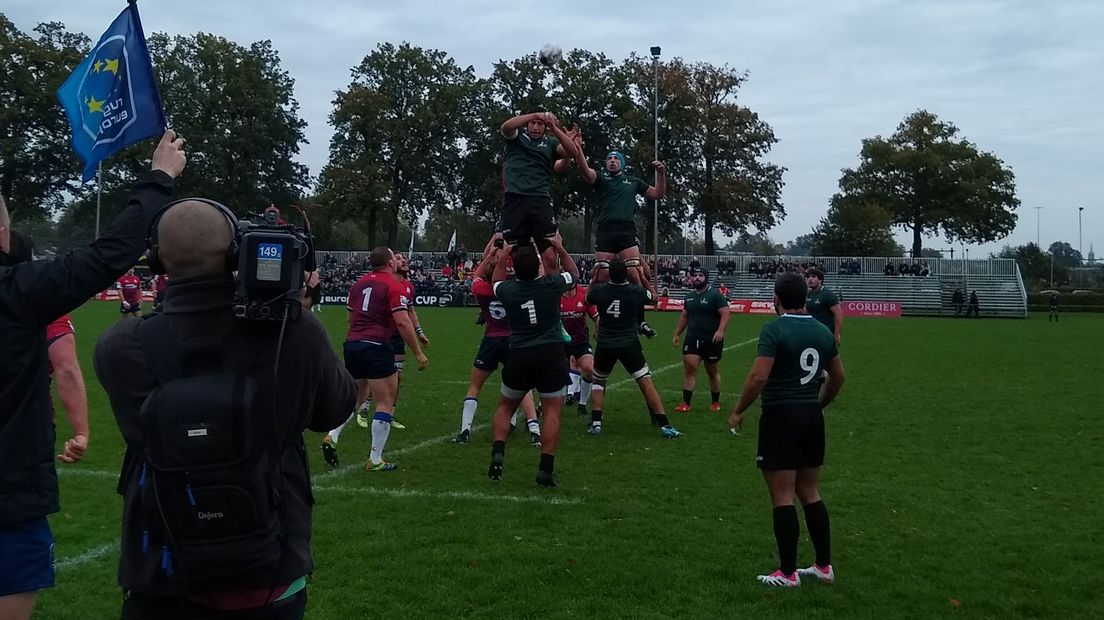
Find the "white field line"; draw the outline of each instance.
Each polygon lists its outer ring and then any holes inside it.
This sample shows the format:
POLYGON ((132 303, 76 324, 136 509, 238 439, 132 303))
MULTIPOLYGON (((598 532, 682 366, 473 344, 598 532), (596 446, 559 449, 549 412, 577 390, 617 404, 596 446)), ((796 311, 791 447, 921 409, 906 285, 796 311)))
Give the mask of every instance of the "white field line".
POLYGON ((425 491, 410 489, 396 489, 372 487, 315 486, 314 491, 350 493, 397 498, 420 498, 461 499, 523 503, 543 503, 555 505, 575 505, 583 503, 583 499, 552 496, 531 495, 533 496, 496 494, 465 491, 425 491))
POLYGON ((121 540, 117 539, 110 543, 93 548, 78 555, 63 559, 56 562, 55 569, 59 571, 76 568, 88 564, 93 563, 106 557, 119 548, 121 540))
MULTIPOLYGON (((394 489, 371 487, 348 487, 317 485, 363 467, 362 463, 356 463, 314 476, 311 481, 317 484, 313 490, 352 493, 398 498, 427 497, 489 501, 526 502, 546 503, 556 505, 573 505, 582 503, 581 499, 574 498, 488 494, 465 491, 452 491, 434 492, 405 489, 394 489)), ((111 543, 93 548, 79 555, 58 561, 55 567, 59 570, 76 568, 102 559, 119 547, 119 539, 111 543)), ((430 438, 418 443, 388 452, 392 457, 407 454, 450 441, 455 435, 449 434, 430 438)), ((99 470, 59 468, 59 475, 107 478, 117 479, 119 473, 99 470)), ((683 366, 681 361, 652 370, 653 375, 683 366)), ((608 390, 635 383, 634 379, 629 377, 609 385, 608 390)), ((757 337, 725 347, 727 351, 754 343, 757 337)), ((474 425, 472 431, 479 429, 483 425, 474 425)))

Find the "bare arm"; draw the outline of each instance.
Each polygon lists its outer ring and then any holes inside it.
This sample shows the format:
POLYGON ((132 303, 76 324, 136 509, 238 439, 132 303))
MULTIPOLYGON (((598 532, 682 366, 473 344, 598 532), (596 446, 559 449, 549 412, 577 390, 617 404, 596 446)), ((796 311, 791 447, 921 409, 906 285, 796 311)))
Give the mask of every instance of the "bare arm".
POLYGON ((838 355, 829 361, 827 369, 828 373, 828 380, 822 385, 819 396, 819 403, 821 408, 825 408, 832 403, 840 391, 845 379, 845 375, 842 363, 841 357, 838 355))
POLYGON ((415 308, 412 303, 409 309, 410 319, 411 319, 416 335, 423 347, 429 347, 430 341, 421 326, 420 321, 415 308))
POLYGON ((655 168, 657 173, 657 183, 655 187, 649 187, 644 194, 647 199, 655 200, 664 198, 666 194, 666 184, 665 165, 660 161, 653 161, 652 164, 655 168))
POLYGON ((67 334, 55 340, 49 347, 48 352, 50 362, 53 367, 57 391, 73 431, 73 438, 67 441, 62 454, 58 455, 59 459, 67 463, 77 462, 83 457, 87 446, 89 432, 86 389, 82 373, 76 356, 75 337, 71 334, 67 334))
POLYGON ((577 283, 579 277, 579 271, 576 264, 573 259, 563 246, 562 241, 562 237, 557 233, 554 238, 549 239, 559 258, 563 270, 571 274, 577 283))
POLYGON ((730 308, 727 304, 718 310, 720 317, 720 321, 718 329, 713 338, 713 342, 720 342, 724 337, 725 332, 731 316, 730 308))
POLYGON ((401 310, 394 310, 393 315, 396 326, 406 345, 413 351, 420 370, 424 370, 428 362, 427 358, 422 350, 413 325, 410 318, 409 313, 405 308, 401 310))
POLYGON ((500 128, 500 132, 505 138, 510 139, 516 138, 518 130, 526 125, 532 120, 543 120, 544 113, 532 113, 528 114, 524 114, 513 117, 505 121, 500 128))
POLYGON ((844 316, 842 305, 837 303, 836 305, 832 306, 831 310, 833 314, 834 324, 834 335, 837 346, 839 345, 841 337, 842 324, 844 316))
POLYGON ((672 346, 678 349, 680 336, 686 328, 688 321, 688 315, 685 309, 680 314, 680 315, 672 340, 672 346))
POLYGON ((492 284, 506 280, 508 276, 508 272, 507 259, 510 255, 512 250, 512 246, 506 246, 503 250, 499 258, 492 276, 492 284))
POLYGON ((547 116, 547 122, 549 128, 560 143, 557 148, 557 152, 568 158, 577 159, 580 151, 571 136, 560 127, 555 116, 549 113, 547 116))
POLYGON ((476 268, 474 275, 475 278, 480 278, 487 279, 492 259, 499 253, 499 250, 492 245, 489 252, 485 253, 484 258, 476 268))
POLYGON ((774 358, 757 356, 742 388, 740 397, 729 419, 730 429, 739 429, 742 425, 743 418, 745 413, 760 395, 768 380, 774 363, 774 358))

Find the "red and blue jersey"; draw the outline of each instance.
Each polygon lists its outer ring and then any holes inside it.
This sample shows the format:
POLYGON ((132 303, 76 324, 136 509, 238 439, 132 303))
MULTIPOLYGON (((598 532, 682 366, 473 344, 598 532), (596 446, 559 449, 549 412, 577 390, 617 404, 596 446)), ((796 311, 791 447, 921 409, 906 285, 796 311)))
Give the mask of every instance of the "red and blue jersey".
POLYGON ((405 293, 406 289, 393 274, 382 271, 375 271, 364 275, 354 284, 349 293, 347 307, 349 311, 349 328, 346 341, 365 341, 380 344, 387 343, 396 332, 396 324, 393 316, 394 312, 408 312, 410 301, 405 293))
POLYGON ((510 333, 509 323, 506 317, 506 312, 502 302, 496 299, 490 282, 482 278, 476 278, 472 284, 471 290, 479 305, 485 322, 485 337, 491 338, 498 337, 508 337, 510 333))
POLYGON ((141 299, 141 281, 139 277, 135 275, 125 275, 118 280, 119 287, 123 298, 127 303, 140 303, 141 299))
POLYGON ((593 321, 597 316, 597 309, 586 302, 586 289, 577 286, 573 295, 567 296, 561 296, 560 304, 561 308, 561 321, 565 330, 571 338, 572 343, 578 344, 590 341, 587 320, 588 315, 593 321))

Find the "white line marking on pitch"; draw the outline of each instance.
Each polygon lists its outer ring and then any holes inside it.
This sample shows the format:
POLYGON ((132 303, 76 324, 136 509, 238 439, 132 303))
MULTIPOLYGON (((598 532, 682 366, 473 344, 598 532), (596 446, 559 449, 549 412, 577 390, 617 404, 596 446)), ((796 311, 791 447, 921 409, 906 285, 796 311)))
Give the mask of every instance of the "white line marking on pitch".
POLYGON ((114 542, 99 546, 73 557, 62 559, 56 563, 55 568, 59 571, 78 567, 95 562, 109 555, 120 547, 120 540, 116 539, 114 542))
POLYGON ((59 477, 77 476, 80 477, 92 477, 118 479, 119 475, 118 472, 88 469, 59 467, 57 469, 59 477))
POLYGON ((466 491, 425 491, 410 489, 396 489, 372 487, 315 486, 314 491, 326 491, 361 494, 397 498, 426 498, 449 499, 464 499, 488 501, 502 501, 520 503, 544 503, 556 505, 575 505, 583 503, 582 499, 576 498, 512 495, 495 494, 466 491))
MULTIPOLYGON (((399 448, 395 450, 386 452, 386 456, 398 456, 450 441, 456 436, 450 434, 433 437, 412 445, 399 448)), ((312 477, 313 483, 318 483, 338 477, 356 469, 360 469, 364 467, 364 463, 356 463, 347 465, 338 468, 312 477)), ((476 424, 471 429, 473 433, 479 430, 485 425, 476 424)))

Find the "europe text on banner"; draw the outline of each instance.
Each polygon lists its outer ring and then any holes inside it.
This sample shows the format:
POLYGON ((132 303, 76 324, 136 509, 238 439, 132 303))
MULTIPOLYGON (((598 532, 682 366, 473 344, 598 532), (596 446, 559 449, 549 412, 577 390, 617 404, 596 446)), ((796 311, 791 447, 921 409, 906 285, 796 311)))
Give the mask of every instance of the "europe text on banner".
POLYGON ((57 92, 58 99, 65 110, 72 129, 72 145, 85 164, 83 180, 88 182, 95 174, 97 165, 116 151, 145 138, 163 133, 166 124, 159 94, 154 82, 152 65, 136 4, 132 2, 113 22, 81 64, 77 67, 57 92))

